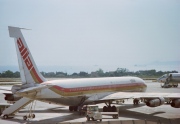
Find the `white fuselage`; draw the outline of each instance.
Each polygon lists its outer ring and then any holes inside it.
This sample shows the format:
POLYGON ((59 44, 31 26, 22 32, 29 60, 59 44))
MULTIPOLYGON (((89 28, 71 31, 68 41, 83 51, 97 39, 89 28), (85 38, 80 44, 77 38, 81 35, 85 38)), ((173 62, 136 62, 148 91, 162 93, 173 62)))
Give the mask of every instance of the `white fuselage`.
MULTIPOLYGON (((143 92, 145 91, 147 86, 146 85, 142 79, 135 77, 109 77, 107 78, 93 78, 75 79, 57 80, 51 81, 47 81, 40 84, 41 85, 48 85, 46 84, 53 85, 53 86, 47 89, 44 89, 36 95, 35 99, 46 102, 51 103, 66 105, 71 106, 75 106, 79 105, 83 103, 90 103, 97 100, 101 99, 113 93, 118 92, 143 92)), ((26 96, 27 97, 32 98, 31 94, 26 96)))

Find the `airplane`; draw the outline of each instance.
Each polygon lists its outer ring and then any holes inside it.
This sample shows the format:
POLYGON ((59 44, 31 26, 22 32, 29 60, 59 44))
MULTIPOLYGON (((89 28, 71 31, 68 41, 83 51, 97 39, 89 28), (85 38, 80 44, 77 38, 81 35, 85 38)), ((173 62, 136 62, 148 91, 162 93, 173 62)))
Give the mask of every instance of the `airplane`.
POLYGON ((158 77, 157 82, 162 83, 163 83, 165 84, 160 86, 163 88, 176 87, 178 87, 178 83, 180 83, 180 73, 168 73, 170 74, 165 74, 159 78, 158 77))
MULTIPOLYGON (((21 28, 17 27, 8 26, 9 32, 10 37, 14 38, 15 42, 16 49, 20 74, 22 85, 14 85, 11 89, 3 88, 0 89, 6 91, 5 95, 5 100, 10 101, 16 101, 15 103, 3 111, 2 114, 3 118, 6 119, 17 112, 21 109, 35 100, 38 100, 44 102, 62 105, 69 106, 69 111, 78 111, 83 105, 104 103, 106 104, 103 108, 103 112, 115 112, 117 108, 111 103, 118 100, 133 99, 134 104, 138 104, 140 100, 146 103, 146 105, 150 107, 154 107, 162 105, 166 100, 171 101, 171 106, 176 108, 180 108, 180 99, 179 94, 175 94, 175 96, 172 94, 157 94, 158 93, 153 94, 145 93, 147 86, 142 78, 128 76, 126 77, 112 77, 96 78, 92 78, 57 80, 52 80, 50 81, 46 80, 38 70, 30 51, 21 31, 21 28)), ((23 119, 26 120, 28 116, 23 116, 23 119)), ((33 114, 29 115, 33 118, 36 116, 33 114)))

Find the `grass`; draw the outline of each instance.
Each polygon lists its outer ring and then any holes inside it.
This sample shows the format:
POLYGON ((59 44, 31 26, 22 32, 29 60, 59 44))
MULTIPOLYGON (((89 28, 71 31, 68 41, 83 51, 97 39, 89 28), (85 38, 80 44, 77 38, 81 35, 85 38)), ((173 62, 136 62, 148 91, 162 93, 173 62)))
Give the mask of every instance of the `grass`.
POLYGON ((0 82, 21 82, 21 79, 19 78, 0 78, 0 82))

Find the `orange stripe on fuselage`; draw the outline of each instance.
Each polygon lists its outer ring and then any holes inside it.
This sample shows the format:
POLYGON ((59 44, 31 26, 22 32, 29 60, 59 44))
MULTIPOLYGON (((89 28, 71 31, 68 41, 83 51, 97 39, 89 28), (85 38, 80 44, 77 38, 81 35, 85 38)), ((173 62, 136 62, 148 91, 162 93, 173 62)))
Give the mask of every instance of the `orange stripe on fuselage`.
POLYGON ((107 85, 96 86, 84 87, 68 88, 64 88, 56 85, 56 86, 51 87, 50 89, 60 95, 65 96, 74 96, 78 95, 91 94, 95 93, 108 92, 117 92, 131 90, 141 88, 145 88, 146 86, 141 83, 135 83, 131 84, 123 84, 107 85))

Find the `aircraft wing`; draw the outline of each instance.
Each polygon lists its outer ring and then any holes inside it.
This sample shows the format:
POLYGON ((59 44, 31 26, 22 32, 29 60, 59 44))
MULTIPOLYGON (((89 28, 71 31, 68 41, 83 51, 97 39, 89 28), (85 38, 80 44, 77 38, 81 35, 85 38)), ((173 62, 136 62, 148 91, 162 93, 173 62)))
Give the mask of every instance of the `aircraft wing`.
POLYGON ((140 92, 117 92, 119 93, 115 93, 105 97, 102 99, 119 99, 119 98, 121 99, 125 97, 126 98, 155 98, 162 97, 166 98, 171 97, 180 98, 180 93, 154 93, 140 92))
POLYGON ((12 87, 4 87, 0 86, 0 93, 12 93, 11 88, 12 87))
POLYGON ((131 99, 137 99, 145 101, 147 101, 155 99, 163 98, 165 101, 166 102, 171 101, 169 100, 180 99, 180 93, 155 93, 139 92, 117 92, 119 93, 115 93, 107 96, 99 100, 92 102, 95 103, 103 103, 116 101, 120 100, 131 99))

